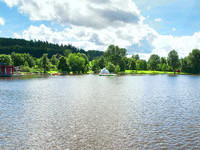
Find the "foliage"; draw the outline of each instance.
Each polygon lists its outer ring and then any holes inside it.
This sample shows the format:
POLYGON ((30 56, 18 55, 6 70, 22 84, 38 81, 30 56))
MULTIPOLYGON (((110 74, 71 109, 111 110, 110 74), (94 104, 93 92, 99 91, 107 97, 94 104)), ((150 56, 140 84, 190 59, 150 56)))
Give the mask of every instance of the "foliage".
POLYGON ((63 53, 64 55, 64 56, 68 57, 69 55, 72 51, 70 49, 66 49, 66 51, 65 49, 63 53))
POLYGON ((47 73, 45 72, 49 71, 50 67, 50 63, 48 58, 48 54, 43 54, 43 55, 40 60, 41 62, 40 61, 41 65, 41 66, 44 70, 44 73, 47 73))
POLYGON ((81 58, 82 56, 85 60, 85 65, 89 64, 89 60, 86 54, 82 53, 81 54, 81 58))
POLYGON ((161 62, 161 66, 163 66, 163 64, 167 64, 167 60, 163 57, 161 57, 160 64, 161 62))
POLYGON ((189 54, 188 59, 188 64, 190 68, 192 73, 196 74, 200 73, 200 50, 196 49, 195 49, 189 54))
POLYGON ((134 61, 140 60, 140 58, 138 54, 134 55, 132 55, 132 58, 136 60, 134 61))
POLYGON ((12 56, 13 58, 14 67, 15 66, 23 66, 25 62, 25 60, 23 56, 23 54, 16 53, 16 54, 12 56))
POLYGON ((109 61, 106 67, 108 71, 112 73, 113 72, 115 72, 115 65, 110 62, 109 61))
POLYGON ((89 61, 91 61, 95 59, 96 58, 98 58, 104 55, 104 52, 100 51, 93 50, 89 50, 89 52, 88 50, 86 54, 88 57, 89 61))
POLYGON ((139 60, 138 61, 138 65, 137 69, 140 70, 147 70, 147 64, 146 60, 141 60, 143 59, 139 60))
POLYGON ((105 66, 105 60, 104 56, 101 56, 99 60, 98 59, 98 64, 101 69, 103 69, 105 66))
POLYGON ((52 65, 56 65, 58 61, 55 55, 54 54, 51 58, 51 61, 52 65))
POLYGON ((94 73, 98 73, 100 69, 99 64, 100 63, 96 60, 93 60, 92 63, 92 71, 94 71, 94 73))
POLYGON ((6 63, 6 65, 11 65, 12 63, 11 56, 10 55, 6 55, 2 54, 1 56, 0 54, 0 63, 6 63))
POLYGON ((167 66, 164 62, 162 66, 162 71, 166 71, 167 70, 167 66))
POLYGON ((89 64, 86 64, 84 68, 84 72, 82 73, 87 73, 90 69, 90 68, 89 64))
POLYGON ((100 51, 95 51, 91 50, 87 52, 81 49, 79 50, 72 46, 68 45, 68 46, 53 44, 47 43, 49 42, 34 41, 16 40, 0 38, 0 53, 4 53, 0 55, 0 63, 5 63, 8 65, 20 66, 20 68, 29 71, 40 72, 42 71, 47 72, 48 70, 55 71, 58 69, 64 72, 71 72, 81 73, 91 72, 90 68, 94 72, 99 72, 99 70, 105 67, 111 72, 117 72, 121 71, 130 70, 135 73, 148 73, 152 74, 157 73, 169 73, 165 71, 174 71, 177 69, 181 69, 182 72, 197 74, 200 74, 200 50, 194 49, 188 56, 184 58, 179 60, 178 53, 174 50, 169 53, 167 60, 163 57, 160 58, 158 55, 151 55, 148 61, 140 59, 138 54, 132 56, 132 58, 126 58, 126 49, 113 45, 109 46, 105 53, 100 51), (51 64, 50 62, 47 56, 51 56, 51 64), (154 71, 144 71, 150 69, 154 71), (43 54, 41 58, 37 57, 43 54), (27 53, 21 53, 25 51, 27 53), (9 53, 11 55, 5 55, 9 53), (64 54, 65 56, 60 55, 64 54))
POLYGON ((57 68, 59 69, 57 70, 61 70, 63 73, 67 73, 65 72, 69 73, 70 71, 70 69, 66 59, 64 56, 61 56, 59 59, 57 68))
POLYGON ((119 46, 110 45, 107 50, 106 50, 104 54, 108 62, 110 62, 114 64, 115 65, 120 65, 121 68, 122 62, 123 60, 124 62, 123 58, 125 58, 126 54, 126 49, 122 48, 117 47, 119 46), (121 62, 121 66, 120 64, 121 62))
POLYGON ((81 55, 80 53, 76 54, 77 53, 73 53, 69 54, 69 55, 67 60, 72 72, 76 73, 74 72, 76 72, 80 73, 81 71, 84 72, 85 64, 85 60, 81 55))
POLYGON ((120 71, 120 66, 118 65, 116 65, 115 69, 115 73, 119 73, 120 71))
POLYGON ((160 57, 158 55, 152 54, 154 55, 151 55, 148 61, 150 69, 153 70, 157 70, 158 68, 158 66, 160 62, 160 57))
POLYGON ((91 60, 95 59, 94 58, 102 56, 105 53, 101 51, 91 50, 93 51, 87 51, 87 52, 82 49, 79 49, 69 44, 67 45, 61 45, 50 43, 46 41, 39 41, 41 40, 35 41, 31 40, 29 41, 22 39, 1 38, 0 38, 0 54, 11 54, 12 52, 19 53, 27 53, 34 57, 38 58, 42 57, 44 53, 47 53, 50 58, 54 55, 57 54, 63 54, 65 50, 70 50, 72 54, 73 53, 83 53, 87 55, 90 59, 91 60))
POLYGON ((191 71, 191 69, 189 65, 188 57, 186 57, 180 60, 181 62, 181 71, 183 72, 190 73, 191 71))
POLYGON ((180 61, 178 55, 178 53, 174 50, 169 52, 167 60, 168 66, 170 66, 172 69, 174 71, 180 67, 180 61))
POLYGON ((125 71, 126 69, 126 65, 125 58, 122 58, 119 62, 119 64, 117 64, 121 67, 120 68, 121 71, 125 71))
POLYGON ((136 68, 136 63, 134 58, 130 58, 128 63, 129 65, 129 70, 135 70, 136 68))

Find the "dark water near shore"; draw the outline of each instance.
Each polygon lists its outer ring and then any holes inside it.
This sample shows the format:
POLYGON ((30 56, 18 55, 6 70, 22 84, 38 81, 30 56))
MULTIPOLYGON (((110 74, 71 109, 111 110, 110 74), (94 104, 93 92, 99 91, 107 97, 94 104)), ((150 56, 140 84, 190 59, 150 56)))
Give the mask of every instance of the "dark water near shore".
POLYGON ((0 79, 0 149, 107 149, 178 149, 200 149, 200 76, 187 76, 181 75, 177 76, 159 75, 126 76, 110 77, 100 77, 96 75, 80 75, 78 76, 66 76, 24 79, 9 80, 7 79, 0 79))

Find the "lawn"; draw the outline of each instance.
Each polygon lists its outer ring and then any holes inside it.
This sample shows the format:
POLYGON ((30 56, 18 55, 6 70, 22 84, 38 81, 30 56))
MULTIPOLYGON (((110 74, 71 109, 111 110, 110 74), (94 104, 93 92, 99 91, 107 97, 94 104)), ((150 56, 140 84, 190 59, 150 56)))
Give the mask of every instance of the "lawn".
MULTIPOLYGON (((174 74, 174 72, 163 71, 159 71, 145 70, 126 70, 125 73, 128 74, 174 74)), ((180 72, 182 73, 176 73, 179 74, 183 74, 181 75, 186 74, 188 73, 186 73, 180 72)))

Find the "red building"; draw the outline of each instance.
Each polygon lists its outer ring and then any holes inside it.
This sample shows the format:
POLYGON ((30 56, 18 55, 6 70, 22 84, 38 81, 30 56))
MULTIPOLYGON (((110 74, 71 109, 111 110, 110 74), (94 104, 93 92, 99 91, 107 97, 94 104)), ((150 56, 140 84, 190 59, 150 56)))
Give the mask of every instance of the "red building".
POLYGON ((0 63, 0 77, 4 76, 2 77, 8 76, 12 76, 14 71, 14 66, 8 66, 4 63, 0 63))

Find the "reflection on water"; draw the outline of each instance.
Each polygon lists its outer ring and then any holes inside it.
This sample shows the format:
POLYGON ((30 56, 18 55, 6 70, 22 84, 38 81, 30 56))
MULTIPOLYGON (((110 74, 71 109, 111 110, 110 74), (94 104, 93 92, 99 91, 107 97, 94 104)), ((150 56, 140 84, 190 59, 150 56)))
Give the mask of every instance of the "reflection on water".
POLYGON ((94 75, 82 75, 80 76, 64 76, 41 78, 36 78, 25 80, 12 80, 12 81, 0 79, 0 149, 160 149, 164 148, 173 149, 200 149, 200 121, 200 83, 200 76, 171 76, 163 75, 149 76, 151 75, 135 76, 101 77, 94 75))

